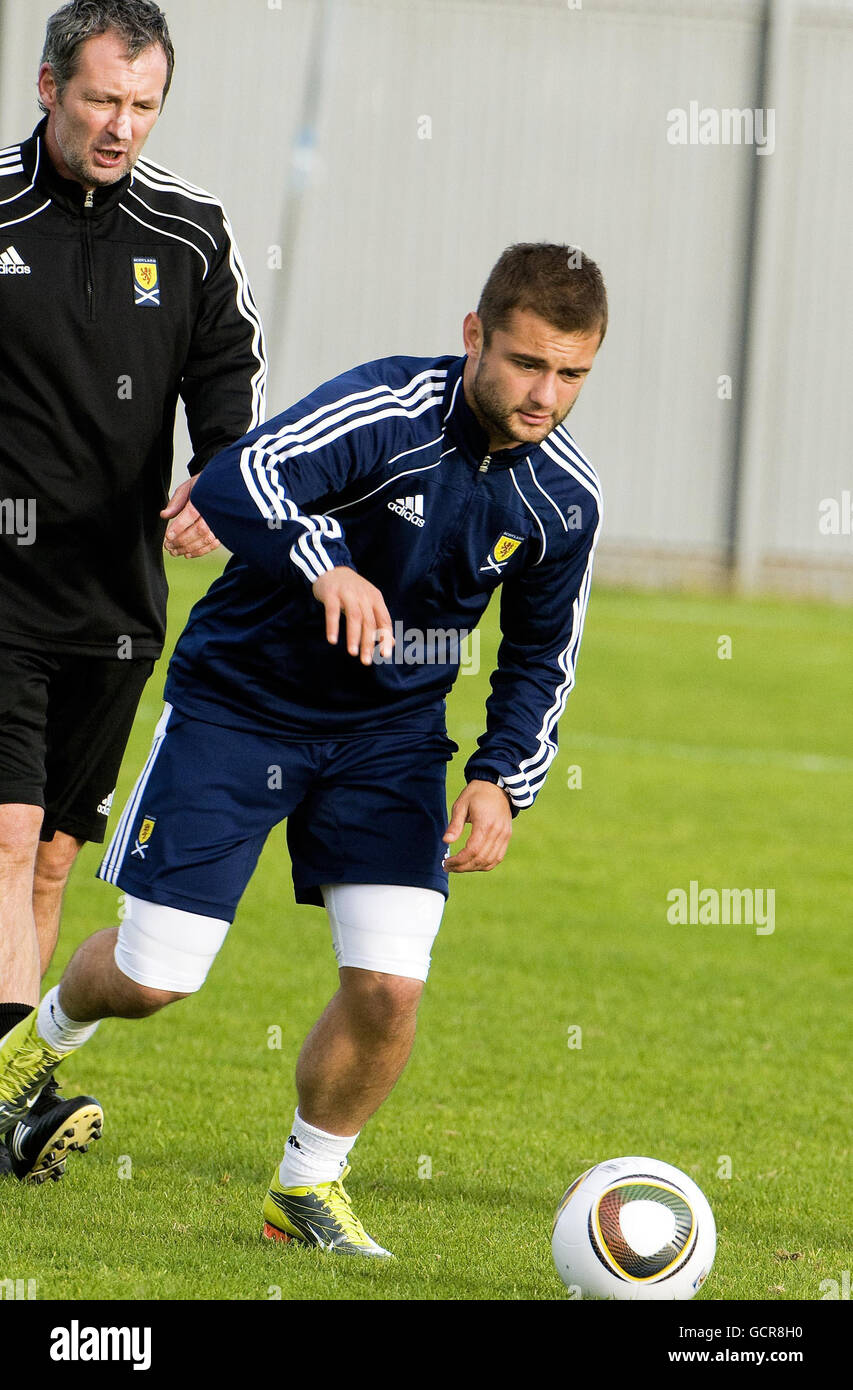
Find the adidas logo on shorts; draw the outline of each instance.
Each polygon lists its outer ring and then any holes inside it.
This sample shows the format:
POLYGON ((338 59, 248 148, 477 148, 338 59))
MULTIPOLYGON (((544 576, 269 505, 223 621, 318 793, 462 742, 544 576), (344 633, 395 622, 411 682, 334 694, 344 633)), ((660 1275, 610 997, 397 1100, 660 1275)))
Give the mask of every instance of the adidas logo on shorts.
POLYGON ((0 254, 0 275, 21 274, 30 275, 31 267, 26 264, 13 246, 10 246, 0 254))
POLYGON ((425 526, 423 494, 396 499, 388 503, 388 509, 396 513, 415 526, 420 527, 425 526))

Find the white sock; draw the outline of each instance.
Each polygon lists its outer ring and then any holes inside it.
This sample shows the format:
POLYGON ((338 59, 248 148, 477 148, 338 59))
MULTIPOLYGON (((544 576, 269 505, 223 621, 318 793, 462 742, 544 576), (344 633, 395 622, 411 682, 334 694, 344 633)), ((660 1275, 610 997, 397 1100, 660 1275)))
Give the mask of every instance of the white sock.
POLYGON ((99 1025, 99 1021, 80 1023, 68 1017, 59 1003, 59 986, 55 986, 45 995, 39 1007, 36 1028, 38 1034, 50 1047, 59 1052, 70 1052, 79 1047, 91 1037, 99 1025))
POLYGON ((283 1187, 311 1186, 339 1178, 345 1167, 348 1154, 358 1136, 338 1136, 309 1125, 301 1117, 297 1107, 292 1128, 279 1169, 279 1179, 283 1187))

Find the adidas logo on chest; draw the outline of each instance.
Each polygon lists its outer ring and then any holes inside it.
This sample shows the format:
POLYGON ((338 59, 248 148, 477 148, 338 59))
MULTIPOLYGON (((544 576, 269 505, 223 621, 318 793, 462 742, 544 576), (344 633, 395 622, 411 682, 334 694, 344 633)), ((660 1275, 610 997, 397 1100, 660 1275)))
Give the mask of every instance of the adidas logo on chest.
POLYGON ((31 267, 24 262, 14 246, 10 246, 0 254, 0 275, 23 274, 30 275, 31 267))
POLYGON ((390 500, 387 505, 389 510, 399 515, 412 524, 422 528, 425 524, 423 494, 390 500))

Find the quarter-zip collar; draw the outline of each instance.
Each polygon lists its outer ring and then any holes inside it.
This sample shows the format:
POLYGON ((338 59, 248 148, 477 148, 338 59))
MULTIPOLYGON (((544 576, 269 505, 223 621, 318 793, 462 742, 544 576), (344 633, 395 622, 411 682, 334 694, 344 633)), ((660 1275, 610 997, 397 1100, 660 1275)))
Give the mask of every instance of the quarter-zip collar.
POLYGON ((24 145, 24 153, 30 145, 32 149, 32 165, 25 165, 34 176, 36 189, 63 210, 72 215, 81 216, 85 214, 89 219, 98 219, 116 206, 131 183, 132 174, 125 175, 115 183, 94 189, 88 204, 86 190, 76 181, 66 179, 59 174, 50 158, 46 145, 45 136, 48 118, 44 117, 33 133, 33 138, 24 145))
POLYGON ((448 374, 443 405, 446 434, 467 461, 479 467, 487 459, 490 472, 496 468, 509 468, 521 461, 538 446, 522 443, 510 448, 490 453, 488 434, 480 424, 465 397, 463 377, 464 368, 467 358, 463 356, 451 365, 448 374))

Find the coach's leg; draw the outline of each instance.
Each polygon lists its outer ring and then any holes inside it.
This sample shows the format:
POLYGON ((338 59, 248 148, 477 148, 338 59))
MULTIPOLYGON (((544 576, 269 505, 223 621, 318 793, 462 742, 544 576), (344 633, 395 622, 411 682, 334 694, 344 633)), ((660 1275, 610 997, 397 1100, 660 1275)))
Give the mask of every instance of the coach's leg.
POLYGON ((21 804, 0 805, 0 991, 4 1000, 34 1005, 38 1002, 40 977, 38 940, 33 912, 33 885, 40 830, 44 813, 41 807, 21 804))
POLYGON ((406 1065, 414 1042, 417 1009, 424 988, 420 980, 345 966, 340 969, 340 988, 306 1039, 297 1062, 296 1079, 300 1115, 309 1124, 333 1134, 354 1135, 386 1099, 406 1065))
POLYGON ((57 830, 51 841, 43 841, 38 845, 33 883, 32 904, 40 955, 40 972, 42 977, 46 974, 57 943, 63 899, 71 869, 84 841, 57 830))

